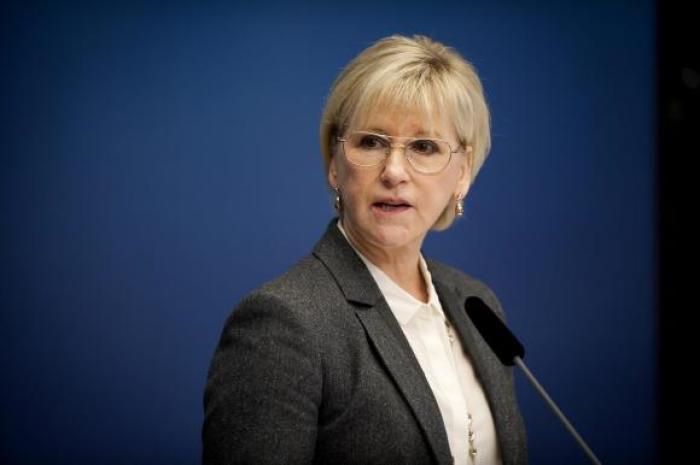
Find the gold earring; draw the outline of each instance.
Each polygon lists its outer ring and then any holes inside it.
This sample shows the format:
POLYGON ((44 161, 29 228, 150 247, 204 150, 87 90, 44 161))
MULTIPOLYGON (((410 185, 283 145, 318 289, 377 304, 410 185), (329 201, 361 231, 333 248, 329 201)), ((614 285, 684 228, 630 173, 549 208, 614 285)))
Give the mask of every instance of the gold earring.
POLYGON ((461 197, 457 197, 456 201, 455 210, 456 217, 462 217, 464 214, 464 209, 462 199, 461 197))
POLYGON ((335 195, 334 203, 334 207, 337 212, 340 212, 342 209, 342 200, 340 194, 339 188, 338 187, 334 187, 335 195))

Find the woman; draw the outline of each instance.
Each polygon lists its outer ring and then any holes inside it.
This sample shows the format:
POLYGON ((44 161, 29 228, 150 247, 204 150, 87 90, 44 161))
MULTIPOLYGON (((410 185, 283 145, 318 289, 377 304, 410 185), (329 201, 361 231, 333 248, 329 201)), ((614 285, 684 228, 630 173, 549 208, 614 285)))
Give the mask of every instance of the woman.
POLYGON ((484 284, 450 267, 421 257, 420 248, 429 230, 447 228, 463 211, 462 203, 490 148, 489 115, 479 79, 473 67, 454 51, 427 38, 394 36, 379 41, 356 57, 338 77, 331 90, 321 123, 321 145, 329 186, 333 190, 338 214, 312 252, 283 276, 248 295, 229 317, 211 365, 205 395, 204 462, 208 464, 522 464, 527 462, 524 427, 514 396, 512 373, 498 361, 465 315, 463 305, 468 296, 478 296, 497 312, 502 312, 495 296, 484 284))

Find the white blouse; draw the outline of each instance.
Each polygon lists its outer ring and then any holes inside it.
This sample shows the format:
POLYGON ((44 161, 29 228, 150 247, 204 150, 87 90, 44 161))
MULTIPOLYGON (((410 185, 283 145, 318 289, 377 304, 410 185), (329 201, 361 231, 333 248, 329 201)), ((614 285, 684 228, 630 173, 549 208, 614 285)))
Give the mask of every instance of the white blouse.
MULTIPOLYGON (((421 302, 395 283, 391 278, 359 252, 352 243, 348 240, 369 270, 402 329, 428 381, 441 413, 455 465, 501 465, 496 436, 495 427, 485 395, 459 339, 449 327, 424 258, 420 255, 420 270, 427 286, 429 298, 427 303, 421 302)), ((338 227, 347 240, 347 236, 339 220, 338 227)))

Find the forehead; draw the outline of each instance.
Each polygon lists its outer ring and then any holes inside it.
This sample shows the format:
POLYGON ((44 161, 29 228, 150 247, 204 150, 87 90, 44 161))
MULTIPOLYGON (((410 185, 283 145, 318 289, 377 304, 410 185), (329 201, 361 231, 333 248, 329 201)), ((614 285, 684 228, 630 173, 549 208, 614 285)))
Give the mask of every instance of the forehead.
POLYGON ((396 136, 429 136, 447 139, 455 138, 455 133, 451 123, 445 114, 440 114, 436 107, 428 108, 417 105, 398 105, 393 103, 376 105, 357 111, 354 116, 351 125, 352 130, 366 130, 396 136))

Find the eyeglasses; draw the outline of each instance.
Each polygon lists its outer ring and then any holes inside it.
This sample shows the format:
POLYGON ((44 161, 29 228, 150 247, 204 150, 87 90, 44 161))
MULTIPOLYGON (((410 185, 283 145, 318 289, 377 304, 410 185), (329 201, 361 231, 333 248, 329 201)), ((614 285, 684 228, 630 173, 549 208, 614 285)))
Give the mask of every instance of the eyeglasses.
POLYGON ((348 161, 359 166, 369 167, 376 166, 385 161, 390 154, 393 147, 402 147, 404 155, 414 169, 420 173, 429 174, 436 174, 444 169, 449 164, 452 153, 463 153, 465 149, 453 150, 446 140, 431 138, 395 137, 365 131, 355 131, 342 138, 338 136, 338 141, 342 143, 343 151, 348 161), (396 139, 404 140, 404 144, 393 144, 396 139))

